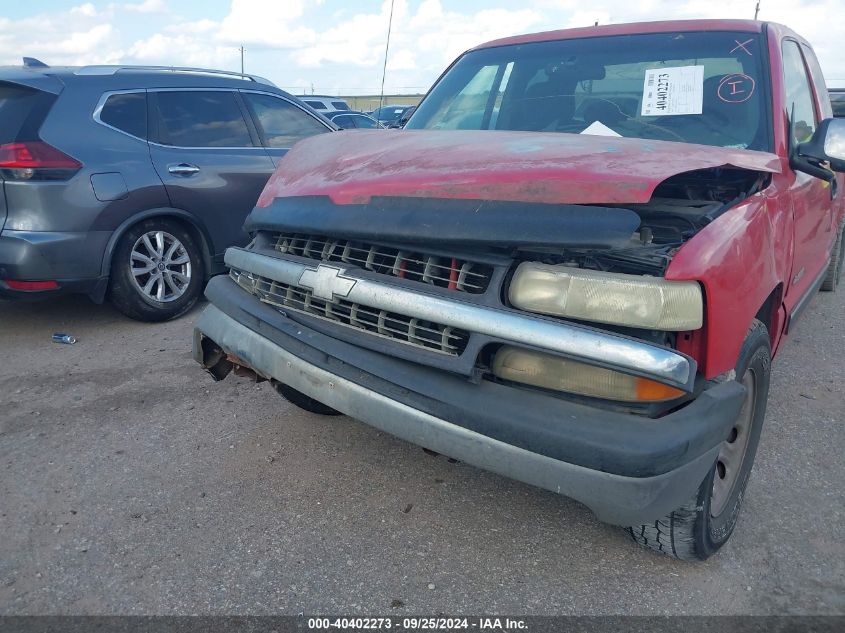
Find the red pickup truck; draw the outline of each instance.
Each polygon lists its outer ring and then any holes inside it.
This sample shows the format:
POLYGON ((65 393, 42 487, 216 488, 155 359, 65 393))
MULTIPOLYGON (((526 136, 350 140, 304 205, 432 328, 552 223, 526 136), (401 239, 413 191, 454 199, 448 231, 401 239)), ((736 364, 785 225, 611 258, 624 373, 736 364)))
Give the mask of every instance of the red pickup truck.
POLYGON ((230 276, 213 279, 206 292, 211 303, 195 325, 194 357, 219 380, 233 368, 270 381, 288 400, 312 412, 344 413, 440 453, 578 499, 605 521, 627 527, 636 542, 682 559, 705 559, 724 545, 734 528, 762 430, 772 358, 815 293, 836 288, 843 263, 843 181, 835 172, 845 170, 845 121, 833 119, 822 73, 809 43, 783 25, 752 21, 686 21, 619 25, 540 33, 490 42, 464 53, 440 76, 402 132, 342 132, 303 140, 281 162, 247 221, 252 243, 226 252, 230 276))

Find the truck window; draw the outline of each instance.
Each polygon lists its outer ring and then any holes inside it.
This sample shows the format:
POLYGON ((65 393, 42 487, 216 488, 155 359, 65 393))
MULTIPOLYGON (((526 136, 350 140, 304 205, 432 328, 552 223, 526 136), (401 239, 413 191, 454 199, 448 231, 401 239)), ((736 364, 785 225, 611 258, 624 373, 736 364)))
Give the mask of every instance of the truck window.
POLYGON ((675 32, 667 33, 614 36, 536 42, 479 49, 464 54, 431 90, 406 128, 411 129, 488 129, 580 133, 597 122, 613 133, 627 137, 667 140, 740 148, 771 150, 771 135, 766 96, 768 84, 762 62, 766 54, 760 34, 729 32, 675 32))
POLYGON ((791 40, 785 40, 782 47, 783 55, 784 87, 785 91, 787 113, 792 131, 791 141, 793 145, 809 140, 817 126, 817 121, 811 87, 804 63, 798 44, 791 40))
POLYGON ((822 119, 833 117, 832 110, 826 105, 830 98, 828 92, 826 82, 821 67, 813 50, 806 45, 802 45, 801 48, 809 70, 810 76, 815 87, 815 96, 816 100, 819 105, 819 110, 822 119))

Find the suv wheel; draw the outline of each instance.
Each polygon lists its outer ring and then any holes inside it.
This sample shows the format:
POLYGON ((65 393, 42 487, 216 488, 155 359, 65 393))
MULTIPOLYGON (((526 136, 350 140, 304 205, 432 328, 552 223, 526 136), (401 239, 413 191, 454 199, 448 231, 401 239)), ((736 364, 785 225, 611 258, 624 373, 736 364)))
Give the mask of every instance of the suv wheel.
POLYGON ((838 235, 832 252, 830 261, 826 276, 821 286, 821 291, 835 291, 840 281, 843 266, 845 266, 845 245, 843 245, 843 235, 845 232, 845 219, 839 229, 838 235))
POLYGON ((110 300, 119 311, 136 320, 154 322, 168 320, 182 315, 197 302, 205 275, 201 254, 192 235, 176 222, 166 219, 149 219, 131 227, 121 238, 115 250, 112 261, 110 284, 110 300))
POLYGON ((739 415, 729 435, 722 444, 715 464, 694 495, 684 505, 652 524, 630 527, 627 531, 635 541, 645 546, 683 560, 706 560, 726 543, 735 527, 758 445, 766 408, 770 376, 770 339, 765 325, 756 319, 749 331, 741 350, 736 370, 737 378, 746 388, 746 398, 739 415))

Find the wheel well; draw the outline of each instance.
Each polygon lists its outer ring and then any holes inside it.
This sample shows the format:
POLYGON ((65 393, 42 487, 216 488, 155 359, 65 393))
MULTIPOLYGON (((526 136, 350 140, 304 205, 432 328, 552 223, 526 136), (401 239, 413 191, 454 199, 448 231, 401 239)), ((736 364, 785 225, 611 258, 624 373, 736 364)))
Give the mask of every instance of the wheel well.
POLYGON ((212 267, 212 250, 210 240, 202 228, 186 214, 165 210, 160 211, 151 211, 134 216, 128 220, 115 231, 109 243, 103 262, 103 275, 109 275, 112 257, 117 244, 126 232, 141 222, 151 219, 166 219, 177 223, 196 239, 202 255, 206 279, 210 278, 212 267))
POLYGON ((206 280, 210 278, 212 265, 209 241, 203 231, 192 221, 183 216, 175 215, 157 215, 150 217, 157 218, 165 218, 179 224, 196 239, 202 255, 205 276, 206 280))
POLYGON ((776 323, 777 313, 781 305, 783 286, 782 284, 778 284, 766 299, 754 317, 766 326, 773 348, 777 339, 776 328, 772 326, 776 323))

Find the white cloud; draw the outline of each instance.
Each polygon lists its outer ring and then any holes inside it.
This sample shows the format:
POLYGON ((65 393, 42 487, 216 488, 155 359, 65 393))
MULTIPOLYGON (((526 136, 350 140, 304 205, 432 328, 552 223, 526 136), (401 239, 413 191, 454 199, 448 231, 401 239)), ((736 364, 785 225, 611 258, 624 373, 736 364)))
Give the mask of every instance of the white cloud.
MULTIPOLYGON (((392 89, 398 88, 423 91, 444 67, 463 51, 485 41, 527 30, 542 23, 542 13, 525 9, 485 9, 472 13, 444 10, 440 0, 426 0, 414 6, 406 0, 395 1, 386 83, 392 89)), ((372 92, 380 83, 390 9, 390 0, 385 0, 377 13, 357 13, 343 18, 319 34, 315 42, 294 52, 293 58, 300 68, 322 69, 347 65, 361 68, 359 83, 361 91, 372 92), (363 75, 363 69, 370 69, 367 74, 363 75)), ((355 88, 348 77, 340 88, 345 91, 355 88)))
MULTIPOLYGON (((383 55, 389 15, 389 1, 384 3, 379 13, 358 13, 345 20, 334 23, 317 36, 314 42, 297 50, 294 54, 294 59, 302 68, 321 68, 325 63, 334 64, 343 64, 362 67, 377 65, 383 55)), ((394 11, 394 25, 405 11, 405 0, 399 0, 394 11)))
POLYGON ((112 26, 108 24, 101 24, 91 28, 86 32, 79 32, 71 33, 65 38, 53 44, 53 52, 60 55, 73 55, 78 56, 86 54, 97 49, 110 40, 114 34, 112 26))
POLYGON ((130 12, 145 13, 162 13, 169 12, 164 0, 144 0, 143 2, 126 4, 122 6, 123 9, 130 12))
POLYGON ((193 34, 206 34, 215 31, 219 27, 219 23, 209 19, 202 19, 194 22, 182 22, 168 26, 166 29, 169 32, 193 34))
POLYGON ((129 49, 128 56, 133 62, 154 65, 169 65, 218 68, 232 68, 239 57, 238 51, 230 46, 212 46, 189 35, 166 35, 159 33, 148 38, 136 41, 129 49))
POLYGON ((87 3, 76 7, 71 8, 71 13, 74 13, 88 17, 95 17, 97 14, 96 9, 93 4, 87 3))
POLYGON ((293 24, 303 15, 304 7, 302 0, 232 0, 229 14, 223 19, 215 36, 218 41, 237 45, 248 44, 277 48, 297 48, 314 40, 315 34, 312 29, 293 24))
POLYGON ((112 16, 109 9, 98 11, 90 2, 62 12, 35 15, 18 20, 0 19, 0 64, 20 64, 22 55, 35 57, 50 65, 77 65, 118 63, 123 56, 119 33, 110 22, 112 16))
MULTIPOLYGON (((31 16, 19 19, 0 18, 0 63, 19 64, 21 55, 36 56, 51 64, 152 63, 166 65, 189 64, 235 70, 241 65, 237 47, 246 46, 246 71, 264 75, 283 86, 311 85, 319 92, 341 91, 355 93, 375 91, 380 85, 390 1, 355 3, 332 0, 229 0, 223 14, 200 10, 180 15, 181 4, 164 0, 76 0, 80 3, 65 10, 39 14, 36 2, 31 16)), ((521 33, 579 26, 651 20, 738 17, 751 19, 756 0, 682 0, 672 3, 661 0, 533 0, 517 4, 509 0, 487 0, 481 9, 451 0, 396 0, 385 88, 423 91, 459 53, 488 40, 521 33)), ((828 80, 845 80, 845 62, 841 42, 845 41, 845 20, 839 20, 843 0, 767 0, 761 4, 760 18, 787 24, 813 43, 828 80)))

